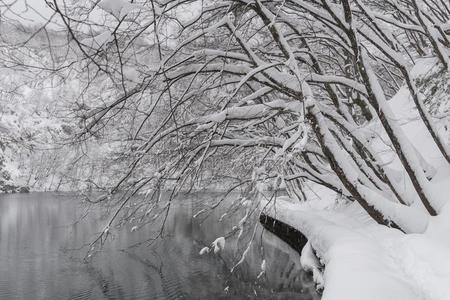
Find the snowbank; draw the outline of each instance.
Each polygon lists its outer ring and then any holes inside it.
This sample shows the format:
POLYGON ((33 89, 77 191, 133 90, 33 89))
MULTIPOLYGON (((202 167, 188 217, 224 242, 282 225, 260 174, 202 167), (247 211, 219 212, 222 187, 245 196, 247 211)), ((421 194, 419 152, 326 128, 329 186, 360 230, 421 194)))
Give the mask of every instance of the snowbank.
POLYGON ((397 230, 377 225, 366 217, 365 212, 353 203, 326 210, 313 210, 310 205, 295 204, 282 199, 278 200, 266 210, 267 214, 299 230, 308 237, 312 249, 303 249, 301 262, 305 269, 313 271, 316 281, 325 287, 322 299, 372 300, 397 300, 401 299, 410 300, 420 299, 441 300, 447 299, 450 294, 450 228, 450 205, 446 205, 441 214, 431 219, 427 231, 422 234, 404 234, 397 230), (320 275, 318 265, 312 254, 313 248, 325 269, 320 275))
MULTIPOLYGON (((322 300, 450 300, 450 206, 449 202, 450 188, 450 168, 432 139, 421 119, 406 87, 402 87, 388 103, 405 136, 410 142, 416 152, 420 165, 428 179, 426 185, 438 202, 438 216, 430 217, 425 211, 415 192, 413 187, 379 122, 375 120, 367 126, 361 128, 359 134, 365 137, 384 165, 396 174, 395 183, 410 205, 401 207, 393 202, 389 202, 368 188, 362 190, 367 201, 382 211, 402 216, 394 219, 406 222, 401 227, 407 232, 379 225, 372 221, 358 203, 336 201, 336 195, 328 195, 318 192, 319 196, 304 203, 294 202, 287 198, 278 198, 274 201, 262 204, 264 214, 295 228, 308 238, 308 242, 302 251, 301 263, 305 269, 311 271, 319 288, 324 288, 322 300)), ((411 72, 414 77, 422 76, 431 70, 435 60, 427 59, 419 62, 411 72)), ((441 118, 434 120, 440 130, 439 134, 448 140, 448 133, 444 128, 449 118, 441 118)))

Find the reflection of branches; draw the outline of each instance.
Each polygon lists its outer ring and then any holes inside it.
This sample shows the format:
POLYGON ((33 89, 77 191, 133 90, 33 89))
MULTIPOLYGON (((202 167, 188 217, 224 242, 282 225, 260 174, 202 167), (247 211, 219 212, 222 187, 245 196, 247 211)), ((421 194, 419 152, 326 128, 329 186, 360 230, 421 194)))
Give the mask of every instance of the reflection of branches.
MULTIPOLYGON (((156 266, 149 261, 148 259, 144 259, 140 257, 136 254, 128 250, 124 250, 124 249, 120 251, 122 252, 128 256, 129 258, 142 264, 152 269, 157 273, 158 273, 160 277, 162 276, 163 262, 163 261, 160 256, 158 260, 160 262, 159 266, 156 266)), ((152 252, 155 256, 159 256, 158 253, 153 250, 151 250, 152 252)))
MULTIPOLYGON (((98 235, 89 245, 90 251, 95 249, 95 244, 100 244, 101 247, 107 239, 110 234, 111 234, 110 230, 112 229, 113 222, 116 220, 120 213, 128 202, 139 192, 142 187, 148 183, 146 180, 140 182, 131 193, 124 193, 118 201, 119 205, 113 213, 109 220, 102 231, 98 235)), ((88 257, 93 253, 88 253, 88 257)))

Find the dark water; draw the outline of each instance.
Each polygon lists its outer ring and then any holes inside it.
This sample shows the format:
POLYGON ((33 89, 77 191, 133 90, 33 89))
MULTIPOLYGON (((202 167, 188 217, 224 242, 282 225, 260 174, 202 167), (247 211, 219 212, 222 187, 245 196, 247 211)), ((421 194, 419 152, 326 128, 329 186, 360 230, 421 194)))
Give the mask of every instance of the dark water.
POLYGON ((300 269, 298 255, 271 234, 259 228, 245 261, 231 274, 230 269, 238 260, 246 244, 245 239, 249 234, 245 234, 238 240, 234 237, 227 239, 225 250, 218 254, 199 255, 200 249, 232 228, 240 219, 239 215, 218 222, 221 213, 220 208, 207 218, 200 217, 192 218, 201 208, 205 200, 205 195, 187 198, 174 203, 166 221, 163 237, 148 245, 129 248, 134 243, 148 239, 161 228, 152 223, 133 232, 133 219, 120 230, 113 230, 111 237, 104 247, 87 262, 83 262, 87 249, 80 247, 94 238, 107 221, 100 210, 95 210, 85 216, 86 209, 78 197, 45 193, 36 193, 25 195, 0 195, 0 299, 213 299, 318 299, 306 275, 300 269), (266 260, 266 273, 258 278, 263 258, 266 260))

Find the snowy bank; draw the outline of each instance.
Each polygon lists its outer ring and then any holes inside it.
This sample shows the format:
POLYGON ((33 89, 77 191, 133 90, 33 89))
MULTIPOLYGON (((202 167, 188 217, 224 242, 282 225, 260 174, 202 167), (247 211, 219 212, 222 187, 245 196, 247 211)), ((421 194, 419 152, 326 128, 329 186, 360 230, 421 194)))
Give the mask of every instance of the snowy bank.
POLYGON ((405 234, 397 230, 378 225, 365 216, 365 212, 353 203, 326 210, 312 210, 306 205, 295 204, 282 199, 279 199, 264 212, 269 216, 297 229, 307 237, 314 252, 303 251, 302 258, 303 268, 310 270, 318 267, 307 264, 315 258, 306 256, 317 255, 325 269, 322 276, 314 276, 319 280, 318 284, 325 286, 322 299, 375 300, 423 299, 438 300, 448 299, 450 292, 450 240, 448 233, 450 229, 450 205, 446 205, 441 215, 431 219, 427 231, 422 234, 405 234))
MULTIPOLYGON (((434 200, 434 204, 437 209, 437 216, 429 215, 415 192, 411 182, 378 119, 375 119, 355 133, 362 136, 391 175, 391 179, 397 190, 408 203, 402 206, 370 188, 361 186, 361 191, 368 202, 381 211, 386 219, 395 220, 403 230, 396 229, 376 223, 356 201, 341 201, 339 195, 331 195, 321 194, 317 187, 313 186, 315 197, 306 197, 310 201, 300 202, 284 197, 279 197, 271 201, 262 201, 262 214, 277 222, 298 231, 300 236, 304 235, 308 241, 302 248, 301 264, 306 270, 311 271, 319 288, 323 288, 323 300, 443 300, 450 299, 450 207, 448 196, 450 192, 450 169, 421 119, 407 87, 402 87, 387 103, 398 124, 398 129, 403 132, 405 143, 410 145, 411 155, 417 157, 417 162, 426 177, 424 184, 434 200)), ((433 60, 422 60, 410 71, 415 77, 424 76, 433 67, 433 60)), ((448 141, 447 117, 434 118, 439 134, 443 140, 448 141)), ((438 103, 440 112, 447 111, 448 100, 444 99, 434 99, 431 105, 438 103)))

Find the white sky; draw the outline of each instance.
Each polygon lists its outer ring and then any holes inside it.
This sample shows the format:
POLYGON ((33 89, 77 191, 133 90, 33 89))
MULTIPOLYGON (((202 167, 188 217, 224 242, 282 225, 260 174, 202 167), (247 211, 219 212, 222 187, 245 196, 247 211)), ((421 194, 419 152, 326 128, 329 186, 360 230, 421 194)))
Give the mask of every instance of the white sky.
POLYGON ((2 15, 9 18, 15 19, 21 22, 24 22, 28 24, 40 24, 46 21, 52 14, 52 12, 45 2, 45 0, 1 0, 0 4, 2 15), (6 5, 11 5, 7 10, 6 5))

